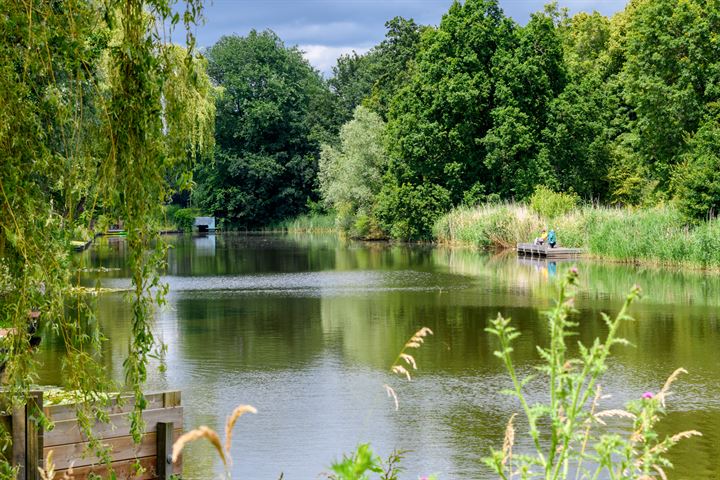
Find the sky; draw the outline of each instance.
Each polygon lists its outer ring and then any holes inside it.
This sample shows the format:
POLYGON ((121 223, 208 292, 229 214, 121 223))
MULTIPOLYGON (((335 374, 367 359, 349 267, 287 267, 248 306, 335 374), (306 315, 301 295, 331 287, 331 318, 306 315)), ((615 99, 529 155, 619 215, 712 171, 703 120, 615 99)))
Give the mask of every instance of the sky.
MULTIPOLYGON (((418 24, 437 25, 453 0, 205 0, 205 23, 197 28, 196 34, 198 46, 202 48, 211 46, 224 35, 245 35, 252 29, 261 30, 270 29, 276 32, 287 46, 298 46, 308 61, 325 75, 329 75, 338 55, 353 52, 363 53, 384 39, 386 21, 396 16, 414 19, 418 24)), ((559 6, 569 8, 571 13, 596 10, 605 15, 611 15, 623 8, 628 0, 559 0, 559 6)), ((548 0, 500 0, 500 5, 506 14, 522 24, 526 23, 531 13, 540 10, 548 0)))

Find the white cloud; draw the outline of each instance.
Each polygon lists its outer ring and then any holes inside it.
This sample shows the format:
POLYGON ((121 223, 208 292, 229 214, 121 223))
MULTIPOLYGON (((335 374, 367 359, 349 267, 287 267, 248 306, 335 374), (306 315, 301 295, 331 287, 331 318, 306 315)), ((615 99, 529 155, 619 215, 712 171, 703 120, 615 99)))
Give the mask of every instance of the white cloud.
POLYGON ((360 54, 366 53, 370 47, 350 46, 345 46, 309 45, 299 45, 298 48, 303 52, 303 56, 310 62, 310 64, 327 76, 330 75, 338 57, 344 54, 348 54, 354 51, 360 54))

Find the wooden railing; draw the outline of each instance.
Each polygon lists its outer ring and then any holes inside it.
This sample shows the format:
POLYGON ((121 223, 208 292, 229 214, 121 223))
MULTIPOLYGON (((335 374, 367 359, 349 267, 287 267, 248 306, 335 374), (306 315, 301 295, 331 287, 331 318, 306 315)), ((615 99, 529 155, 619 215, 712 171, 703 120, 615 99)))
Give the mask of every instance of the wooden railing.
MULTIPOLYGON (((53 451, 53 463, 56 471, 55 478, 61 478, 72 465, 72 477, 78 480, 87 479, 92 473, 106 478, 108 469, 88 448, 88 440, 78 425, 75 405, 43 405, 43 392, 33 392, 27 405, 13 411, 12 418, 5 418, 5 425, 12 433, 13 444, 11 456, 12 464, 19 469, 18 480, 40 480, 38 467, 43 468, 49 452, 53 451), (54 425, 53 430, 43 431, 36 421, 38 411, 43 411, 45 415, 54 425)), ((109 423, 98 422, 92 427, 93 434, 108 451, 112 461, 111 466, 117 479, 169 479, 172 473, 181 474, 181 462, 172 465, 170 458, 173 441, 182 434, 183 410, 180 391, 146 394, 147 406, 143 413, 146 428, 140 444, 134 444, 130 432, 130 422, 128 414, 134 406, 132 398, 124 398, 122 402, 113 401, 107 409, 109 423), (142 474, 137 474, 138 464, 142 469, 142 474)))

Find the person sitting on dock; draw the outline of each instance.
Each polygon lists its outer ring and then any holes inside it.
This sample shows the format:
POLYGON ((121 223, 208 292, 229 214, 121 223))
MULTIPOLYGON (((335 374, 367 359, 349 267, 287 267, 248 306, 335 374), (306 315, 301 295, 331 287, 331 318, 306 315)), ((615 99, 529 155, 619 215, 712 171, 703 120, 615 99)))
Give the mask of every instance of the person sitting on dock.
POLYGON ((538 237, 536 237, 533 243, 535 245, 543 245, 545 241, 547 236, 546 229, 543 229, 541 235, 538 237))
POLYGON ((547 237, 547 241, 550 248, 554 248, 557 243, 556 233, 553 228, 548 233, 547 237))

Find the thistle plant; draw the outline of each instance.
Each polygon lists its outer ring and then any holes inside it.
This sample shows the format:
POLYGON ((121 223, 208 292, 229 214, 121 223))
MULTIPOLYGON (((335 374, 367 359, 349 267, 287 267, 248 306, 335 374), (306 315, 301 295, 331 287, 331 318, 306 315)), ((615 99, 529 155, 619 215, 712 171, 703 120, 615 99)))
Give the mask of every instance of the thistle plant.
POLYGON ((514 414, 508 422, 503 449, 494 451, 484 462, 502 479, 520 478, 568 479, 595 479, 601 477, 646 480, 666 477, 664 469, 673 466, 665 456, 669 449, 682 439, 701 434, 693 430, 662 438, 654 429, 665 412, 665 402, 670 386, 683 369, 676 370, 656 395, 648 391, 639 399, 629 402, 625 409, 597 411, 602 395, 598 381, 607 368, 607 360, 612 347, 629 343, 618 336, 619 325, 632 319, 628 314, 629 306, 642 295, 639 287, 633 287, 615 318, 601 315, 609 330, 603 342, 597 337, 589 347, 578 341, 579 358, 569 357, 567 343, 578 323, 570 318, 574 312, 574 294, 578 277, 577 268, 572 268, 559 289, 554 308, 545 313, 550 335, 550 346, 537 349, 543 362, 537 371, 548 380, 549 402, 530 404, 524 388, 536 375, 520 379, 512 360, 512 343, 521 334, 500 314, 486 330, 499 338, 500 349, 494 353, 503 361, 514 386, 508 393, 518 399, 527 422, 532 443, 531 453, 512 454, 515 437, 514 414), (630 420, 629 435, 625 437, 603 428, 608 417, 630 420))

